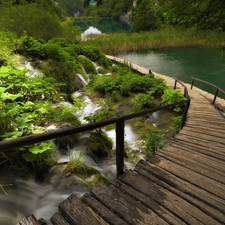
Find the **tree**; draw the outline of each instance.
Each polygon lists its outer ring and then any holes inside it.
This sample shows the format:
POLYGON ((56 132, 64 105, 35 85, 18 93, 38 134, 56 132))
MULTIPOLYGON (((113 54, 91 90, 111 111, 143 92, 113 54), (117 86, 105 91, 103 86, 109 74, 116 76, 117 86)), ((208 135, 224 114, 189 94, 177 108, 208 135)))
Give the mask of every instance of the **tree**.
POLYGON ((152 0, 143 0, 140 2, 141 3, 137 5, 136 12, 132 18, 131 30, 134 32, 147 31, 151 31, 160 28, 161 24, 159 17, 157 15, 156 6, 152 0))
MULTIPOLYGON (((85 0, 84 2, 84 6, 86 7, 93 1, 91 0, 85 0)), ((97 0, 93 2, 96 2, 97 5, 101 5, 102 4, 102 0, 97 0)))

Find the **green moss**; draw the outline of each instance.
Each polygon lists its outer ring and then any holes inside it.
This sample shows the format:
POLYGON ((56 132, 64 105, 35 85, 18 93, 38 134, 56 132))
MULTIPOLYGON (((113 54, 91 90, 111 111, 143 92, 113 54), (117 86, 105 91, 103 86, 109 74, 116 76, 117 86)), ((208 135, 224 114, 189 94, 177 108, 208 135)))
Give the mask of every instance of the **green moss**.
POLYGON ((100 172, 95 169, 87 166, 84 163, 80 162, 68 162, 67 166, 65 167, 64 172, 65 176, 69 176, 73 174, 80 177, 80 178, 85 179, 91 176, 99 173, 100 172))
POLYGON ((89 153, 93 154, 99 158, 106 157, 107 157, 110 155, 110 151, 111 151, 113 145, 112 141, 104 132, 100 131, 101 132, 92 132, 90 136, 88 147, 89 153))
POLYGON ((104 183, 103 184, 108 182, 108 179, 99 173, 97 174, 95 174, 93 180, 92 181, 88 183, 88 187, 90 187, 90 188, 95 186, 96 184, 100 182, 100 183, 104 183))
POLYGON ((87 58, 84 56, 79 56, 78 58, 78 62, 82 64, 83 67, 88 74, 97 74, 96 68, 95 67, 92 61, 87 58))

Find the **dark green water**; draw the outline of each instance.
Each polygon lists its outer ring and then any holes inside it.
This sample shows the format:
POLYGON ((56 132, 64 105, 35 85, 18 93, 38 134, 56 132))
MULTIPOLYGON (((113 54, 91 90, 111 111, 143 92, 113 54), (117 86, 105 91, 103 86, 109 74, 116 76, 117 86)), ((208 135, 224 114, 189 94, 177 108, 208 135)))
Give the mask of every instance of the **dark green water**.
MULTIPOLYGON (((145 52, 138 52, 119 54, 118 57, 125 59, 132 62, 156 72, 172 77, 176 77, 182 81, 189 83, 191 83, 191 77, 195 77, 209 82, 214 84, 220 87, 225 91, 225 52, 219 51, 215 49, 203 48, 175 48, 173 49, 161 50, 157 50, 145 52)), ((197 86, 214 94, 216 88, 211 88, 207 85, 196 82, 196 86, 197 86)))

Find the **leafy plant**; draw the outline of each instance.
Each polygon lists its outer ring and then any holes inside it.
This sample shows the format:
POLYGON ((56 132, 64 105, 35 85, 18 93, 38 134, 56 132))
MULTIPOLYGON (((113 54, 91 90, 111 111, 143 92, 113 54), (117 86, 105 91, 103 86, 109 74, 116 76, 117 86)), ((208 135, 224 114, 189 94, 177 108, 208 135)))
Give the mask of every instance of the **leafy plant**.
POLYGON ((147 152, 147 156, 154 155, 156 155, 156 153, 159 149, 163 148, 164 144, 163 143, 163 139, 164 135, 163 134, 155 133, 151 133, 147 135, 145 139, 142 143, 146 148, 147 152))
MULTIPOLYGON (((161 104, 163 105, 167 105, 182 101, 185 101, 186 99, 181 93, 175 90, 171 89, 167 88, 169 89, 165 89, 164 93, 161 98, 162 98, 161 104)), ((174 109, 174 111, 178 112, 182 110, 181 106, 176 106, 174 109)))

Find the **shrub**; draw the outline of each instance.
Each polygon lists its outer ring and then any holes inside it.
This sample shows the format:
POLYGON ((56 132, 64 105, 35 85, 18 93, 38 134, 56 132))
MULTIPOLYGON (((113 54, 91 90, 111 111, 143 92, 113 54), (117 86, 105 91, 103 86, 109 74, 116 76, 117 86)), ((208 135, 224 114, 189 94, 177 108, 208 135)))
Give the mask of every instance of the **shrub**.
POLYGON ((146 147, 147 152, 147 156, 154 155, 156 155, 157 150, 161 149, 164 145, 162 140, 164 136, 163 134, 155 133, 151 133, 149 134, 148 134, 142 144, 146 147))
MULTIPOLYGON (((162 94, 162 99, 161 104, 163 105, 167 105, 182 101, 185 101, 186 99, 181 93, 175 90, 171 89, 167 88, 169 89, 165 89, 163 96, 162 94)), ((183 109, 179 106, 175 106, 177 107, 174 107, 174 111, 178 112, 182 110, 183 109)))
POLYGON ((113 145, 112 141, 106 134, 101 131, 99 132, 93 132, 91 133, 88 145, 89 152, 92 153, 99 158, 106 157, 108 157, 110 153, 110 149, 111 150, 113 145))

